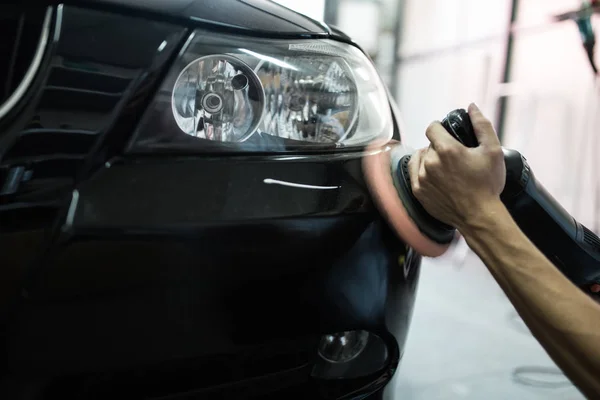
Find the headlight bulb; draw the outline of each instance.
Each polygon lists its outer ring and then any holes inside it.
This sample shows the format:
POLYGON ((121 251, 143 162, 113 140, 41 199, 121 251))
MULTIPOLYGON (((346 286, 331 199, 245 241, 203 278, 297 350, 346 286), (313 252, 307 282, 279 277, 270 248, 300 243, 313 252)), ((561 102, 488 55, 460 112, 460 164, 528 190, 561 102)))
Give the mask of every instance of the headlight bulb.
POLYGON ((244 141, 256 131, 263 113, 264 105, 264 94, 261 84, 256 75, 244 62, 234 57, 226 55, 213 55, 196 59, 186 66, 176 80, 172 95, 172 109, 175 120, 180 129, 185 133, 199 138, 225 142, 237 142, 244 141))

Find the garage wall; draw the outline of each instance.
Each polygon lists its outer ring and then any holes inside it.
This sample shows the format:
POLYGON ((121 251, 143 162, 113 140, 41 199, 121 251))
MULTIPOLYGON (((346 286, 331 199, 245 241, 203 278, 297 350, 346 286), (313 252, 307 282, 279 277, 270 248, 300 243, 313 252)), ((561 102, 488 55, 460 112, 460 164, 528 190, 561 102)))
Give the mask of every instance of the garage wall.
MULTIPOLYGON (((538 178, 557 199, 585 225, 598 232, 597 176, 600 171, 600 164, 596 161, 600 156, 600 149, 596 138, 600 132, 599 120, 595 117, 598 113, 598 90, 575 24, 570 20, 533 32, 516 36, 514 49, 512 86, 506 89, 511 95, 507 111, 505 145, 521 150, 526 155, 538 178)), ((554 13, 577 7, 578 2, 566 0, 526 1, 519 19, 524 23, 554 13), (533 4, 537 5, 538 14, 534 14, 533 4)), ((597 18, 594 22, 597 31, 600 27, 597 18)))
POLYGON ((492 84, 499 81, 502 71, 506 38, 506 28, 509 20, 510 0, 407 0, 405 4, 402 43, 398 51, 400 59, 398 87, 396 98, 404 114, 406 126, 406 139, 412 145, 418 147, 425 146, 427 142, 423 131, 432 120, 440 119, 451 109, 467 106, 473 100, 485 109, 485 101, 492 84))
POLYGON ((286 7, 308 16, 316 20, 321 21, 324 19, 325 0, 272 0, 286 7))
MULTIPOLYGON (((406 125, 405 140, 415 148, 429 144, 423 133, 430 121, 441 118, 451 109, 466 106, 474 100, 494 122, 498 95, 509 95, 503 142, 505 146, 515 148, 525 154, 540 181, 576 218, 598 233, 597 175, 600 168, 596 160, 600 158, 600 149, 596 136, 600 134, 596 117, 600 112, 597 89, 574 22, 552 23, 552 15, 577 8, 580 0, 520 0, 518 10, 511 69, 511 82, 507 85, 500 85, 503 68, 510 11, 510 0, 406 0, 402 39, 403 43, 398 51, 400 62, 398 69, 399 84, 396 94, 406 125)), ((596 30, 600 33, 600 20, 594 20, 596 30)))

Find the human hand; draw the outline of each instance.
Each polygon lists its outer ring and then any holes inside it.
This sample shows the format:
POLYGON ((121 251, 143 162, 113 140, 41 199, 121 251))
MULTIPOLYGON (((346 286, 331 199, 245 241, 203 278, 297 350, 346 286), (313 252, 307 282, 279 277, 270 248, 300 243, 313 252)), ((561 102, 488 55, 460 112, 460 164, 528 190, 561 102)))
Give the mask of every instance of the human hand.
POLYGON ((500 202, 499 196, 505 185, 506 173, 503 153, 499 140, 491 123, 473 103, 468 110, 479 145, 475 148, 468 148, 452 137, 439 122, 432 123, 427 129, 426 134, 431 144, 428 148, 417 151, 410 159, 409 168, 413 193, 429 214, 441 221, 456 228, 460 231, 467 228, 478 219, 478 215, 495 202, 500 202))

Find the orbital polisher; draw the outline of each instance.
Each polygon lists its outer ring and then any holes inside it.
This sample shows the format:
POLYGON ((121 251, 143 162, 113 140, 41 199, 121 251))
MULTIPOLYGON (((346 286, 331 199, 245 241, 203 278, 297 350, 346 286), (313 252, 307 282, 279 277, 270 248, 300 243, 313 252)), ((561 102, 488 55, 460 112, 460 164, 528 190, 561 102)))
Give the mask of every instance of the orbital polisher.
MULTIPOLYGON (((536 179, 525 158, 517 151, 503 148, 506 171, 506 183, 500 198, 519 227, 544 255, 575 284, 584 289, 600 281, 600 238, 572 217, 548 192, 536 179)), ((449 247, 455 236, 455 228, 436 219, 428 213, 413 195, 408 167, 412 152, 401 144, 380 147, 363 158, 363 168, 368 186, 376 204, 398 236, 417 252, 426 257, 436 257, 442 255, 449 247)), ((449 113, 441 122, 446 131, 463 145, 469 147, 478 147, 478 142, 469 115, 464 109, 458 109, 449 113)))

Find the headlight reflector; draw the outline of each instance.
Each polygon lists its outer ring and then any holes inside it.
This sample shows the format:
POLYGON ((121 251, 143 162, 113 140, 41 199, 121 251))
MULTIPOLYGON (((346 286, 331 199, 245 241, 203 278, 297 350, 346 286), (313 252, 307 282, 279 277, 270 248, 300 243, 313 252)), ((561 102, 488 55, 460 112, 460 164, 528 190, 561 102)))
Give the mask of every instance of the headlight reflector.
POLYGON ((189 135, 205 139, 228 142, 234 142, 243 141, 257 129, 263 112, 264 94, 261 83, 251 69, 240 60, 233 57, 222 55, 200 57, 187 65, 176 80, 172 94, 172 110, 176 123, 183 132, 189 135))
POLYGON ((283 60, 294 68, 284 68, 269 61, 261 62, 256 69, 265 91, 266 97, 264 116, 261 126, 261 131, 278 137, 324 143, 341 143, 351 132, 358 113, 357 91, 351 73, 342 59, 337 57, 322 58, 301 56, 290 60, 288 56, 283 60))
POLYGON ((331 40, 281 40, 256 38, 196 31, 165 80, 139 126, 129 150, 154 151, 163 149, 199 152, 208 151, 277 151, 319 150, 363 146, 377 139, 388 140, 392 137, 392 119, 386 91, 372 64, 360 50, 351 45, 331 40))

